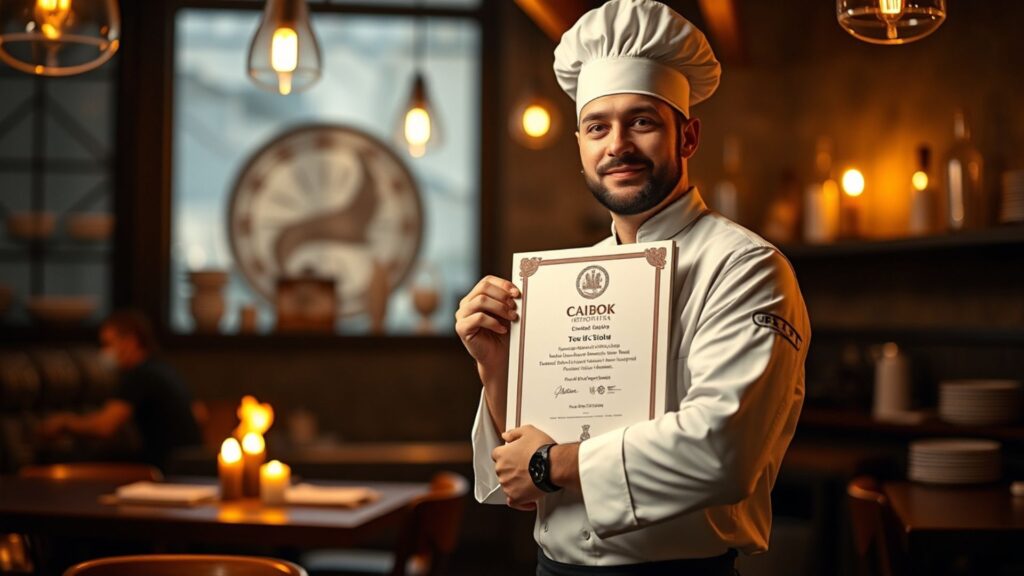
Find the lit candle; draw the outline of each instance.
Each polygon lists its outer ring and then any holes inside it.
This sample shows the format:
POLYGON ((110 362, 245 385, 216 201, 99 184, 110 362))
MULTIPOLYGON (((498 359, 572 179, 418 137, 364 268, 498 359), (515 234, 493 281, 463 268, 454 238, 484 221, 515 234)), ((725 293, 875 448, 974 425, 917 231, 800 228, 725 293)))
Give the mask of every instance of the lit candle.
POLYGON ((842 237, 855 238, 860 235, 860 197, 863 193, 865 188, 865 180, 863 175, 859 170, 850 168, 842 175, 842 185, 845 195, 841 204, 841 218, 840 225, 842 237))
POLYGON ((232 500, 240 498, 242 494, 243 471, 242 450, 236 438, 228 438, 223 443, 218 459, 218 469, 220 484, 221 500, 232 500))
POLYGON ((259 433, 251 432, 245 435, 242 440, 243 462, 243 496, 250 498, 259 497, 260 467, 265 461, 266 456, 264 439, 259 433))
POLYGON ((285 492, 290 484, 290 467, 275 459, 260 467, 260 493, 262 501, 266 504, 271 505, 280 505, 285 503, 285 492))

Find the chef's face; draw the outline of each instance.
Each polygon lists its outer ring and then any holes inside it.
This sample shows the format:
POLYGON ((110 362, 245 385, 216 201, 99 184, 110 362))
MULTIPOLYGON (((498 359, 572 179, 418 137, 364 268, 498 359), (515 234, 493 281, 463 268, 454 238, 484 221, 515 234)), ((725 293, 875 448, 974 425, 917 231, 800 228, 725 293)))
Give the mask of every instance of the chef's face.
POLYGON ((699 121, 695 119, 686 120, 660 98, 640 94, 615 94, 596 99, 586 104, 579 114, 581 118, 577 135, 585 179, 594 196, 607 208, 616 214, 627 215, 641 214, 657 206, 671 194, 682 176, 683 160, 695 152, 699 134, 699 121))

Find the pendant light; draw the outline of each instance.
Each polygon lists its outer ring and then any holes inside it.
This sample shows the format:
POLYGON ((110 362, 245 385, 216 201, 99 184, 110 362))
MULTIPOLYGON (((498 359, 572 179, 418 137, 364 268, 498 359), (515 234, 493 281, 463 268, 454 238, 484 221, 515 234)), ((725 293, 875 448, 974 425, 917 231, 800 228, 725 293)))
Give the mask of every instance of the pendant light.
POLYGON ((946 0, 836 0, 837 18, 841 27, 858 39, 871 43, 889 45, 909 43, 921 39, 935 31, 946 18, 946 0))
POLYGON ((418 15, 415 23, 412 59, 414 63, 414 72, 411 95, 399 118, 396 137, 400 145, 406 148, 411 157, 419 158, 438 146, 440 139, 440 134, 436 111, 431 104, 423 71, 422 59, 426 49, 426 38, 424 20, 418 15))
POLYGON ((307 89, 319 79, 321 72, 320 48, 310 23, 308 6, 305 0, 267 0, 260 25, 251 43, 248 58, 248 72, 253 81, 261 88, 285 95, 307 89))
POLYGON ((93 70, 108 61, 118 51, 120 35, 120 15, 117 0, 0 0, 0 60, 19 71, 44 76, 69 76, 93 70))
POLYGON ((514 140, 524 147, 537 150, 550 146, 556 139, 561 127, 561 116, 558 110, 551 101, 541 95, 537 87, 539 83, 538 78, 537 67, 532 64, 537 61, 535 43, 531 43, 529 65, 531 69, 528 83, 511 116, 509 126, 510 133, 514 140))

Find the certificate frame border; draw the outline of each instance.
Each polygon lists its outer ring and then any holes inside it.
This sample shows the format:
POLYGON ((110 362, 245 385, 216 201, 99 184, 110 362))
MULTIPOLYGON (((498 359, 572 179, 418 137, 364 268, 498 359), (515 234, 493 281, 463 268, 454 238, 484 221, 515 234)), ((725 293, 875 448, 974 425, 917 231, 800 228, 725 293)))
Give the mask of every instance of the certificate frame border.
POLYGON ((518 358, 515 427, 521 426, 525 347, 528 310, 528 292, 529 278, 536 274, 542 266, 575 263, 583 263, 644 258, 655 269, 652 347, 649 414, 648 420, 655 418, 656 408, 656 397, 658 348, 661 280, 661 274, 667 262, 667 249, 662 248, 647 248, 640 252, 580 257, 545 259, 538 257, 521 258, 519 275, 522 282, 522 306, 518 358))

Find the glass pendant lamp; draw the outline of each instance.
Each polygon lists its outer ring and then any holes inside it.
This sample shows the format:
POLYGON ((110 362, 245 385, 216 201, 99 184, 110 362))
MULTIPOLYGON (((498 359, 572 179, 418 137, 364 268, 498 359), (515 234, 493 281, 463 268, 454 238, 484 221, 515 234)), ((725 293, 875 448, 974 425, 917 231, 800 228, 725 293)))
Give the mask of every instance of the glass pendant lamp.
POLYGON ((261 88, 285 95, 307 89, 317 81, 321 74, 321 59, 319 45, 310 23, 308 7, 305 0, 267 0, 261 22, 250 46, 248 58, 248 72, 253 81, 261 88))
POLYGON ((411 94, 399 117, 396 138, 399 144, 407 149, 410 156, 418 159, 440 144, 440 133, 437 113, 430 100, 422 65, 422 58, 426 49, 426 37, 422 17, 417 17, 413 47, 414 74, 411 94))
POLYGON ((935 31, 946 18, 946 0, 836 0, 837 21, 845 30, 858 39, 871 43, 888 45, 909 43, 921 39, 935 31))
POLYGON ((1 0, 0 5, 0 60, 19 71, 44 76, 69 76, 93 70, 108 61, 118 51, 120 35, 120 13, 116 0, 1 0))

